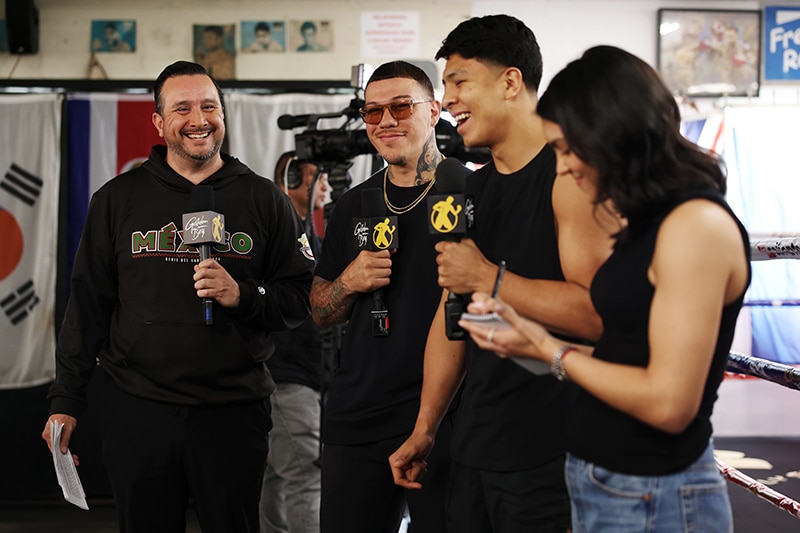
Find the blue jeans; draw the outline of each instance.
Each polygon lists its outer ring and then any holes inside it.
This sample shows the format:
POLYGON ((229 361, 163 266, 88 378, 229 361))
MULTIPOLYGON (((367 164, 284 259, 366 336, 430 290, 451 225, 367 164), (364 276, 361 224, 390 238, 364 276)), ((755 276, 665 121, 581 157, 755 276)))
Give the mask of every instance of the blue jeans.
POLYGON ((270 448, 264 477, 260 504, 261 512, 261 533, 319 533, 320 485, 320 468, 314 463, 319 457, 320 393, 303 385, 279 382, 271 397, 273 428, 269 435, 270 448))
POLYGON ((618 533, 733 532, 732 514, 725 481, 719 472, 713 456, 713 446, 710 442, 706 449, 698 460, 684 470, 673 474, 657 476, 639 476, 616 473, 568 454, 565 470, 568 487, 572 501, 572 525, 574 533, 588 532, 595 533, 609 532, 618 533))

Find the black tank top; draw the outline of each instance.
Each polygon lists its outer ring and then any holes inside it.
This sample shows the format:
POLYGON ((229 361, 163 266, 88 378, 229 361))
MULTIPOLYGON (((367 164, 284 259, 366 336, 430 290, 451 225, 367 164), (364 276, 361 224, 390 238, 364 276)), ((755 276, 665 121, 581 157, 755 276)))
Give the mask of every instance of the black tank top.
MULTIPOLYGON (((676 435, 663 432, 611 407, 583 390, 579 392, 569 423, 568 450, 576 456, 617 472, 634 475, 662 475, 682 470, 695 461, 705 449, 712 433, 711 416, 719 385, 724 375, 737 317, 744 299, 744 292, 737 300, 723 308, 719 333, 699 412, 684 432, 676 435)), ((649 359, 648 329, 650 311, 654 290, 647 277, 647 271, 652 259, 658 230, 665 217, 681 203, 697 198, 708 199, 725 208, 739 225, 747 256, 749 270, 750 246, 746 230, 719 193, 709 189, 693 189, 679 192, 668 205, 642 220, 630 220, 625 237, 618 242, 612 255, 598 271, 591 285, 592 302, 603 320, 604 331, 595 348, 594 357, 607 361, 641 367, 647 366, 649 359)))

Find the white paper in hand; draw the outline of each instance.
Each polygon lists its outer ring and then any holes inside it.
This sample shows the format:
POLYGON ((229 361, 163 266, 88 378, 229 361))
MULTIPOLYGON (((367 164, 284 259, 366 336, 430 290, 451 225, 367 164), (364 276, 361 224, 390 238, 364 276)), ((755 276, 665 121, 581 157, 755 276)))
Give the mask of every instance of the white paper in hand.
MULTIPOLYGON (((501 330, 510 328, 510 324, 503 319, 498 313, 492 313, 482 314, 462 313, 461 319, 477 323, 483 326, 501 330)), ((536 375, 545 375, 550 373, 550 364, 536 359, 524 357, 510 357, 510 359, 528 371, 536 375)))
POLYGON ((74 463, 71 452, 68 449, 65 455, 60 452, 60 441, 63 424, 56 421, 51 421, 51 442, 53 453, 54 466, 58 482, 62 489, 66 501, 75 505, 85 510, 89 509, 85 498, 85 494, 74 463))

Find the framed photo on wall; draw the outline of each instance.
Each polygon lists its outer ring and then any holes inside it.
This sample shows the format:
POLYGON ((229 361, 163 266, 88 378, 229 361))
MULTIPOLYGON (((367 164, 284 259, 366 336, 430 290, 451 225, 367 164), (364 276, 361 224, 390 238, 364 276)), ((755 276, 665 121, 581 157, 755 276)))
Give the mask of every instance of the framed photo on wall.
POLYGON ((193 24, 194 58, 196 62, 204 66, 212 77, 218 80, 230 80, 235 79, 235 57, 236 53, 235 40, 235 24, 218 25, 218 24, 205 25, 193 24))
POLYGON ((286 45, 286 37, 285 24, 283 21, 265 20, 260 21, 241 21, 241 51, 245 53, 281 53, 285 51, 286 45))
POLYGON ((657 67, 668 86, 677 94, 692 96, 757 96, 760 88, 761 52, 761 10, 722 10, 660 9, 658 13, 658 28, 657 67))
POLYGON ((136 20, 92 20, 91 25, 91 52, 128 53, 136 51, 136 20))
POLYGON ((329 52, 333 50, 333 22, 329 20, 291 20, 287 29, 288 35, 288 50, 295 52, 329 52))

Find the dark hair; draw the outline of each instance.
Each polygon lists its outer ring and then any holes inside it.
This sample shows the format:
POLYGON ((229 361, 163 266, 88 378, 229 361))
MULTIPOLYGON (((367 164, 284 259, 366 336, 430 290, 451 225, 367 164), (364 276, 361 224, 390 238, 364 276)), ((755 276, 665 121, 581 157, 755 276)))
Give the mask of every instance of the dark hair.
POLYGON ((304 33, 306 29, 312 29, 315 33, 317 30, 317 28, 315 23, 311 21, 304 21, 300 28, 301 33, 304 33))
POLYGON ((259 22, 255 25, 254 32, 254 33, 260 31, 265 31, 269 33, 271 31, 270 26, 267 22, 259 22))
POLYGON ((216 81, 201 64, 185 61, 177 61, 164 68, 157 78, 153 89, 156 111, 161 116, 163 109, 163 103, 161 100, 161 91, 166 80, 173 77, 188 75, 203 75, 208 77, 213 83, 218 93, 221 106, 223 102, 222 92, 216 81))
POLYGON ((691 187, 709 186, 725 194, 725 178, 722 159, 686 139, 680 132, 680 111, 673 95, 653 68, 641 59, 621 49, 610 46, 597 46, 586 51, 581 58, 570 63, 554 77, 538 103, 537 112, 542 118, 560 125, 567 144, 583 162, 597 169, 598 179, 595 203, 600 204, 609 198, 623 216, 634 217, 647 214, 663 205, 671 192, 691 187))
POLYGON ((204 28, 204 33, 213 33, 220 37, 223 37, 224 33, 222 26, 218 25, 209 25, 204 28))
POLYGON ((474 17, 462 22, 447 35, 435 56, 437 60, 457 54, 467 59, 476 59, 503 67, 514 67, 520 70, 525 84, 529 90, 538 91, 542 76, 542 60, 540 48, 533 32, 521 21, 509 15, 489 15, 481 17, 474 17))
POLYGON ((381 65, 374 70, 367 83, 367 87, 373 82, 389 79, 400 78, 407 78, 416 81, 423 89, 428 97, 432 99, 435 97, 432 82, 425 72, 417 66, 405 61, 399 60, 385 63, 381 65))

